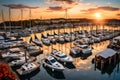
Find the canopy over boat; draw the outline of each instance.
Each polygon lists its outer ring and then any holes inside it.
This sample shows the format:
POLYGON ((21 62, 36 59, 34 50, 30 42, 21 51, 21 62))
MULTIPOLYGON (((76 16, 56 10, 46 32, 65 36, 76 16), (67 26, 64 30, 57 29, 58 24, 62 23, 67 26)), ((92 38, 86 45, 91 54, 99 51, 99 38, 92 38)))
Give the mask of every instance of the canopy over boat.
POLYGON ((107 59, 107 58, 112 56, 116 54, 117 52, 115 50, 108 48, 103 51, 97 54, 97 56, 103 57, 103 58, 107 59))

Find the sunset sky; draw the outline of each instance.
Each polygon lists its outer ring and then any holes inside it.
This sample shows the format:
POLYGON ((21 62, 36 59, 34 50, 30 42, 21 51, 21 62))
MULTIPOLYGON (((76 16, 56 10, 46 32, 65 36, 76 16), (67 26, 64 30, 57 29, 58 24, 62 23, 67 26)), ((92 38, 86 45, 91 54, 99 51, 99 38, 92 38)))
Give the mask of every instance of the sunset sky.
MULTIPOLYGON (((111 19, 113 18, 120 19, 120 0, 0 0, 0 10, 2 10, 3 10, 5 20, 9 20, 8 16, 9 10, 10 7, 11 9, 11 19, 14 20, 20 20, 21 13, 21 9, 23 9, 23 19, 29 19, 29 9, 31 9, 32 19, 40 19, 42 16, 42 19, 59 18, 65 18, 65 10, 67 9, 68 14, 68 18, 82 18, 99 19, 111 19)), ((2 21, 1 16, 1 11, 0 12, 0 21, 2 21)))

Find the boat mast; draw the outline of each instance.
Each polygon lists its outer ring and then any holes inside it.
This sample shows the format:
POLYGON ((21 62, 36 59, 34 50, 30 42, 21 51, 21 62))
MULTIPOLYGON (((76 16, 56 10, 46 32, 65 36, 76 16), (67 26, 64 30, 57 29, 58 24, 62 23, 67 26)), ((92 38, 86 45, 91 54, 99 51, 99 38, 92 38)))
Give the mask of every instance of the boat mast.
MULTIPOLYGON (((51 30, 52 28, 51 33, 53 36, 53 26, 51 26, 51 30)), ((51 53, 53 48, 53 43, 51 46, 51 53)), ((50 22, 52 23, 51 19, 50 22)), ((52 24, 51 23, 51 25, 52 25, 52 24)))
POLYGON ((3 9, 2 8, 1 13, 2 19, 5 32, 6 34, 6 27, 4 17, 3 9))
POLYGON ((25 47, 25 61, 27 64, 27 47, 25 45, 24 49, 25 47))
POLYGON ((29 9, 29 15, 30 27, 29 26, 30 30, 31 32, 31 25, 32 27, 31 20, 31 9, 29 9))
MULTIPOLYGON (((59 26, 57 27, 58 29, 58 41, 60 38, 60 33, 59 26)), ((59 42, 59 50, 60 52, 60 47, 61 47, 59 42)))
POLYGON ((9 7, 9 22, 10 30, 9 28, 11 34, 11 9, 9 7))
MULTIPOLYGON (((65 12, 66 23, 67 25, 67 17, 68 19, 67 11, 68 11, 66 7, 65 12)), ((65 50, 66 46, 66 43, 65 46, 65 48, 64 49, 66 54, 66 48, 65 50)), ((65 30, 65 26, 64 29, 65 30)), ((63 32, 65 33, 65 31, 63 32)), ((64 36, 64 38, 65 38, 65 37, 64 36)))
POLYGON ((23 18, 23 9, 21 9, 21 26, 23 29, 23 20, 22 22, 23 18))

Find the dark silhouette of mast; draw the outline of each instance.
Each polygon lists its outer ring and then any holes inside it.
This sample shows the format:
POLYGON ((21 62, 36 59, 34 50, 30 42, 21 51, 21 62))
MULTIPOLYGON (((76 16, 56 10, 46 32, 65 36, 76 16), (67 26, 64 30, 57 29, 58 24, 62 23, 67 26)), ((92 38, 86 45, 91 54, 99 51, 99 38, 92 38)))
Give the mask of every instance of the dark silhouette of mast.
POLYGON ((21 25, 22 29, 24 27, 23 24, 23 20, 22 22, 23 18, 23 9, 21 9, 21 25))
POLYGON ((9 28, 11 34, 11 9, 9 7, 9 22, 10 30, 9 28))
POLYGON ((29 9, 29 16, 30 26, 30 31, 31 29, 32 25, 31 21, 32 23, 31 18, 31 9, 29 9))
POLYGON ((3 10, 2 8, 1 12, 3 24, 5 32, 6 34, 6 24, 5 23, 3 10))

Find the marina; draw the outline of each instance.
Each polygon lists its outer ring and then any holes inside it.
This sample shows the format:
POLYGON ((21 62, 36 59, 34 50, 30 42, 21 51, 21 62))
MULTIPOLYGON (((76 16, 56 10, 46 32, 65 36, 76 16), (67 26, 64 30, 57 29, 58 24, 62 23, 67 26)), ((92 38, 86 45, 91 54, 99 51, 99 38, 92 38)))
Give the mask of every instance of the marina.
MULTIPOLYGON (((56 42, 56 44, 52 43, 50 43, 51 45, 42 44, 42 40, 40 36, 42 36, 42 34, 47 35, 46 33, 52 34, 50 29, 47 31, 41 33, 31 34, 31 35, 27 37, 23 37, 23 41, 25 45, 24 44, 23 50, 20 48, 22 48, 20 45, 18 49, 17 46, 14 48, 11 47, 8 51, 14 52, 14 54, 22 50, 26 57, 23 57, 22 60, 18 59, 12 59, 12 61, 11 60, 7 62, 11 62, 9 63, 12 67, 13 71, 15 71, 20 80, 25 80, 29 79, 34 80, 48 80, 50 79, 55 80, 60 79, 67 80, 78 79, 76 80, 82 79, 87 80, 89 79, 85 77, 88 76, 90 76, 89 78, 94 79, 100 79, 107 80, 105 79, 113 80, 114 77, 116 79, 114 80, 119 80, 119 78, 118 76, 120 71, 118 70, 120 69, 119 64, 119 57, 120 55, 118 49, 114 50, 112 48, 110 49, 108 48, 111 43, 116 42, 113 40, 120 39, 117 37, 113 37, 111 33, 111 36, 107 39, 106 39, 94 42, 95 41, 93 37, 93 43, 89 43, 88 40, 86 42, 82 39, 86 37, 87 38, 89 39, 89 35, 88 37, 85 36, 86 32, 85 34, 84 32, 84 37, 78 38, 75 37, 76 39, 72 41, 68 42, 69 41, 62 43, 56 42), (26 65, 24 63, 26 62, 27 56, 33 56, 37 58, 35 59, 31 57, 32 58, 28 58, 33 60, 28 60, 27 61, 27 63, 31 64, 37 62, 38 62, 40 67, 35 69, 31 67, 31 71, 24 73, 27 75, 21 75, 24 74, 21 70, 26 67, 22 67, 22 66, 26 65), (52 68, 52 65, 48 65, 48 63, 46 63, 46 59, 49 60, 50 60, 54 63, 55 61, 55 64, 53 65, 61 66, 61 69, 56 68, 53 66, 52 68), (42 46, 37 44, 33 42, 31 42, 31 38, 33 39, 37 39, 40 41, 41 41, 42 46), (113 58, 111 57, 108 60, 110 71, 103 67, 107 67, 105 63, 106 63, 107 59, 107 55, 109 58, 109 56, 113 56, 113 58), (71 49, 75 50, 76 53, 73 52, 71 55, 71 49), (105 58, 106 58, 106 62, 105 60, 102 60, 99 62, 100 59, 102 59, 105 58), (91 73, 95 75, 97 76, 91 76, 90 75, 91 73), (16 66, 11 65, 11 63, 16 64, 16 66), (34 73, 32 72, 37 73, 33 76, 32 74, 34 73), (104 58, 98 58, 100 57, 98 56, 102 56, 104 58), (112 41, 109 40, 109 39, 114 38, 112 39, 112 41), (105 48, 107 50, 104 52, 105 48), (111 66, 115 66, 113 67, 111 69, 111 66), (13 63, 13 60, 14 61, 16 62, 13 63), (114 65, 112 64, 110 63, 114 63, 114 65), (28 52, 27 53, 27 54, 24 53, 28 52), (115 55, 115 56, 112 55, 116 54, 115 55), (81 77, 79 76, 80 74, 81 76, 81 77), (108 53, 107 51, 108 49, 108 53), (48 59, 47 57, 48 55, 48 59), (67 57, 68 55, 68 59, 67 57), (19 65, 18 63, 19 61, 19 65)), ((56 31, 56 37, 54 38, 60 37, 59 36, 56 29, 54 32, 56 31)), ((106 34, 110 33, 111 30, 109 30, 104 33, 105 34, 106 32, 106 34)), ((115 36, 116 36, 120 34, 117 30, 115 36)), ((69 27, 66 31, 68 32, 69 31, 69 27)), ((72 33, 75 34, 76 30, 72 33)), ((49 37, 46 37, 46 39, 49 39, 49 37)), ((15 57, 19 56, 23 56, 21 55, 18 55, 15 57)), ((60 29, 61 31, 63 30, 61 29, 60 29)), ((4 57, 3 57, 4 59, 6 58, 4 57)), ((52 64, 51 61, 50 64, 52 64)), ((114 33, 115 35, 115 30, 114 33)))
POLYGON ((120 13, 119 15, 120 7, 118 4, 118 0, 112 1, 96 1, 98 2, 83 0, 39 0, 41 1, 35 0, 36 1, 29 0, 19 1, 11 0, 11 2, 7 1, 0 1, 0 80, 120 80, 120 13))

